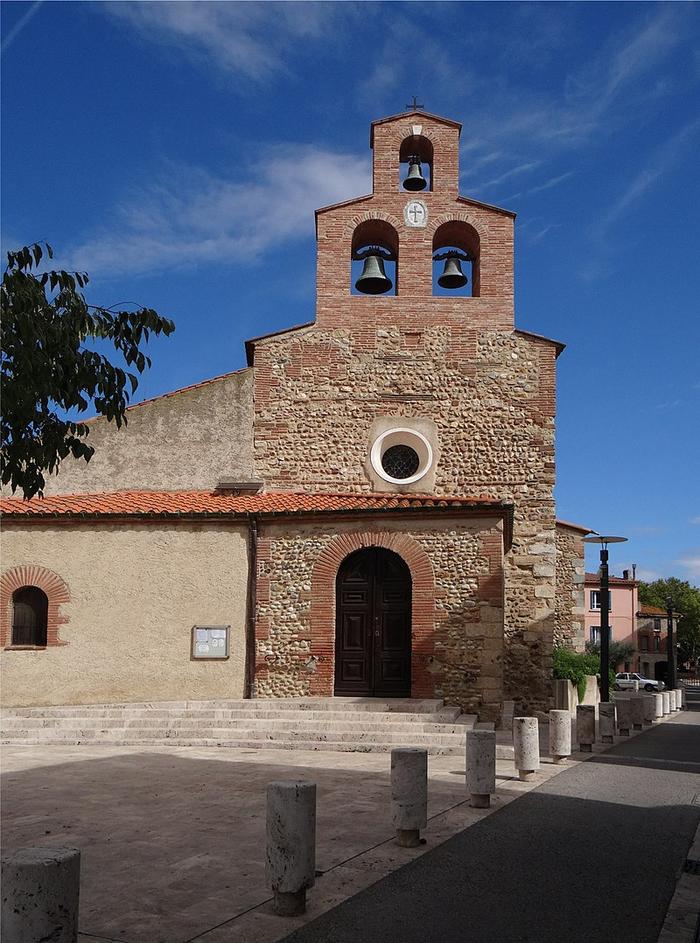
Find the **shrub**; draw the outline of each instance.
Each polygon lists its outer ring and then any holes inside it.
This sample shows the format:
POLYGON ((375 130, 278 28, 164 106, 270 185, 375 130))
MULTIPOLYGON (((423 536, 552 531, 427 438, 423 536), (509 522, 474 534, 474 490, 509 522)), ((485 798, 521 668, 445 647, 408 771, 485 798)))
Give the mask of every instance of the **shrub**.
POLYGON ((554 648, 553 657, 553 678, 558 679, 565 679, 570 681, 577 687, 579 703, 583 701, 586 687, 586 677, 590 675, 600 676, 600 661, 599 656, 575 652, 565 647, 554 648))

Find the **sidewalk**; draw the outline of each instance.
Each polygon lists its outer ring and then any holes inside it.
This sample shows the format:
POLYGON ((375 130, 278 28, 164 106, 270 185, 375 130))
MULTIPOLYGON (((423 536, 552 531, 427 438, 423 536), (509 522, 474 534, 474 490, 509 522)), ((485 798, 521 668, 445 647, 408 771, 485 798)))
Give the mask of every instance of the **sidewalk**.
POLYGON ((655 943, 700 818, 700 697, 694 692, 687 698, 689 708, 669 721, 568 770, 327 913, 286 938, 289 943, 415 943, 461 941, 480 943, 597 943, 611 939, 618 943, 655 943))

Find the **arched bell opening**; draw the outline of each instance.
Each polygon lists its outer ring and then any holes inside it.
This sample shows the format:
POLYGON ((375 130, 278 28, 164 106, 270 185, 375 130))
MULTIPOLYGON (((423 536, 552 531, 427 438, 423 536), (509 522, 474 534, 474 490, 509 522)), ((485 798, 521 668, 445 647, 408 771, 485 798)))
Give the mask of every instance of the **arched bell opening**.
POLYGON ((420 135, 413 135, 408 137, 401 143, 399 157, 399 190, 409 192, 425 192, 433 190, 433 146, 430 140, 420 135))
POLYGON ((478 232, 467 223, 459 221, 450 221, 437 228, 433 240, 433 295, 446 296, 478 297, 480 293, 480 241, 478 232))
POLYGON ((352 295, 396 295, 398 279, 398 234, 393 226, 381 219, 363 221, 354 231, 351 250, 351 278, 350 287, 352 295))

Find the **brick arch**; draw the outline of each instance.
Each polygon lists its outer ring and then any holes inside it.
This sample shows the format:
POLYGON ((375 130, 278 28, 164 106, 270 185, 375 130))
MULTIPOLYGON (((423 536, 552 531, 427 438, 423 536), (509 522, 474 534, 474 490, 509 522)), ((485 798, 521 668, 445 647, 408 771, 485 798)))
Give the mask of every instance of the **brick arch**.
POLYGON ((445 213, 430 219, 427 229, 431 236, 434 236, 436 231, 441 225, 451 222, 459 222, 468 224, 477 232, 481 241, 485 239, 485 231, 478 226, 473 218, 467 212, 456 212, 452 213, 445 213))
POLYGON ((345 236, 351 238, 358 226, 363 223, 375 220, 386 222, 398 231, 403 223, 397 217, 379 210, 368 210, 353 217, 347 224, 345 228, 345 236))
POLYGON ((40 589, 46 594, 48 601, 47 628, 47 647, 67 644, 58 637, 59 626, 68 622, 68 617, 61 614, 60 609, 62 604, 70 602, 70 593, 67 585, 59 575, 49 569, 36 565, 21 565, 5 571, 0 578, 0 645, 6 647, 11 645, 12 637, 12 598, 15 590, 28 586, 34 586, 40 589))
POLYGON ((433 697, 434 680, 427 667, 434 652, 435 608, 435 584, 433 568, 428 555, 416 540, 407 534, 391 532, 356 532, 338 535, 321 551, 313 567, 311 580, 310 633, 311 653, 322 660, 312 682, 311 695, 332 695, 334 682, 336 579, 340 565, 352 553, 363 548, 376 547, 387 549, 399 555, 409 568, 412 581, 412 630, 411 697, 433 697))

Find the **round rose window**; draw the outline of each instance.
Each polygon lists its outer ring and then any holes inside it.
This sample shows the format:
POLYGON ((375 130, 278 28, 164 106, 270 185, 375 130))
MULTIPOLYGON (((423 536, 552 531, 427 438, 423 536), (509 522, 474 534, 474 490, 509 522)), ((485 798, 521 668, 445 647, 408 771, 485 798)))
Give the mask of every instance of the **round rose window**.
POLYGON ((394 428, 383 433, 372 444, 370 458, 373 469, 380 477, 391 484, 404 485, 416 482, 423 478, 431 467, 433 460, 433 451, 426 437, 416 430, 404 428, 394 428))

